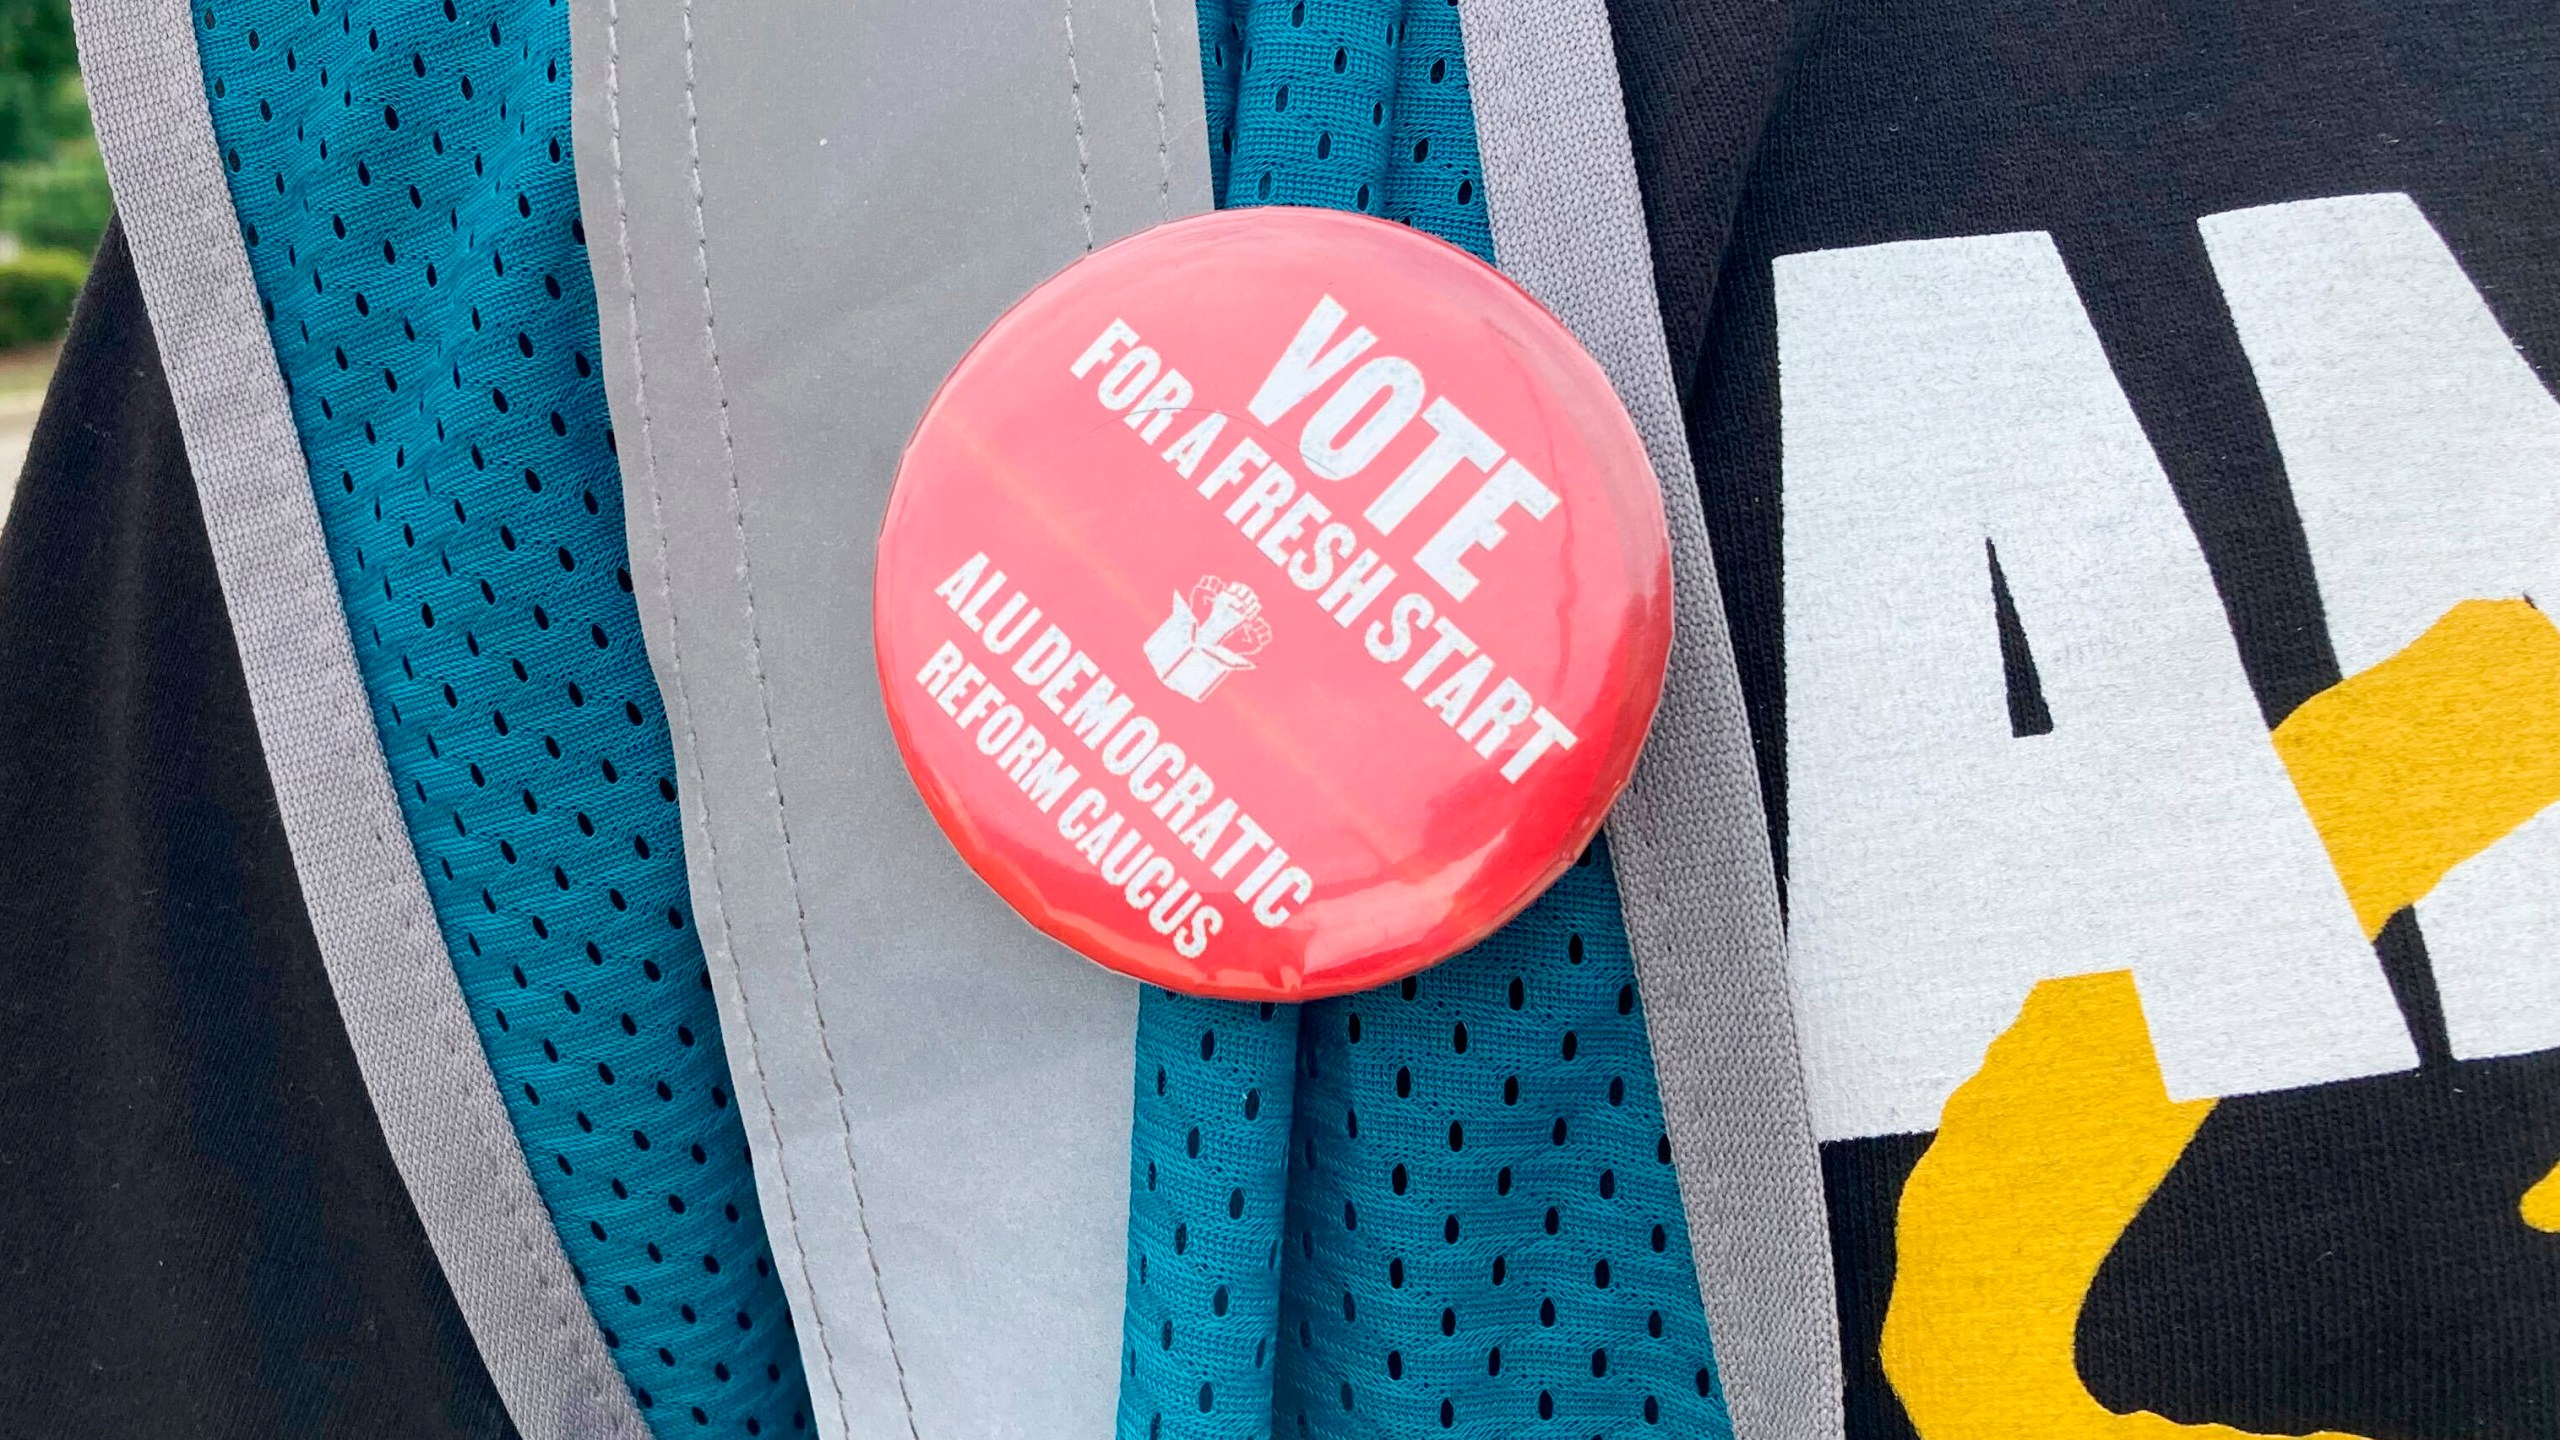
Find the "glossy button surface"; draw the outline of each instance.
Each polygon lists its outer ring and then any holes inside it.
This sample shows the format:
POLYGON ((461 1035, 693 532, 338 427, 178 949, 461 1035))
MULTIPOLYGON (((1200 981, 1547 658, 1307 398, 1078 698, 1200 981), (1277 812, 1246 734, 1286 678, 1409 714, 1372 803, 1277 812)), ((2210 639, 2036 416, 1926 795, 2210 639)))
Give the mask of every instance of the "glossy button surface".
POLYGON ((1479 941, 1541 892, 1583 849, 1629 774, 1657 703, 1670 637, 1670 580, 1661 499, 1639 440, 1600 369, 1550 315, 1489 266, 1404 226, 1330 211, 1265 207, 1160 226, 1082 259, 1020 301, 967 353, 925 413, 904 457, 878 547, 874 626, 881 685, 898 744, 924 800, 969 865, 1032 923, 1099 964, 1185 992, 1246 999, 1294 1000, 1374 987, 1479 941))

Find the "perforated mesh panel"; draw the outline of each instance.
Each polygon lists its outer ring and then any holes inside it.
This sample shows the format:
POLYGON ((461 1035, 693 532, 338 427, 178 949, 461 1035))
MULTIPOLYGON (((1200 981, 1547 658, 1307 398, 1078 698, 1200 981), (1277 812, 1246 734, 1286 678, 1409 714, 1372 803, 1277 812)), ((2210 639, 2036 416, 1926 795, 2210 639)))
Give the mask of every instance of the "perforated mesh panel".
POLYGON ((1131 1227, 1119 1433, 1161 1437, 1169 1412, 1174 1435, 1247 1439, 1269 1434, 1282 1284, 1282 1243, 1300 1007, 1201 1001, 1142 986, 1132 1149, 1131 1227))
POLYGON ((560 1237, 638 1401, 660 1435, 793 1433, 809 1426, 805 1381, 766 1243, 685 882, 668 736, 631 599, 619 480, 597 362, 598 328, 569 154, 569 46, 560 0, 230 0, 196 12, 212 116, 388 763, 467 1000, 560 1237))
POLYGON ((1728 1433, 1606 849, 1597 847, 1534 907, 1478 949, 1392 988, 1305 1009, 1288 1222, 1280 1408, 1283 1433, 1332 1436, 1423 1433, 1720 1436, 1728 1433))
MULTIPOLYGON (((1243 1440, 1260 1437, 1728 1435, 1606 847, 1598 846, 1547 895, 1486 944, 1397 986, 1290 1011, 1145 992, 1139 1018, 1129 1281, 1119 1428, 1123 1437, 1243 1440)), ((1216 182, 1226 204, 1311 203, 1400 218, 1491 258, 1455 8, 1442 0, 1202 0, 1201 23, 1216 182)))
POLYGON ((1489 259, 1491 252, 1456 9, 1448 0, 1300 0, 1201 0, 1200 21, 1215 188, 1223 206, 1280 203, 1353 210, 1406 221, 1489 259))

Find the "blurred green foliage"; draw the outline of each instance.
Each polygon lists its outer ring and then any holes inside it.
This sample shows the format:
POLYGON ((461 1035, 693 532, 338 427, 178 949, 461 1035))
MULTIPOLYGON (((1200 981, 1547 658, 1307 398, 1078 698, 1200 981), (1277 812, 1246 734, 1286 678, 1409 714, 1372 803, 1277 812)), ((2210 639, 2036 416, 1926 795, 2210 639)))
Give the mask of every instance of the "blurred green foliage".
POLYGON ((95 248, 112 214, 112 201, 94 138, 85 136, 61 142, 52 157, 0 167, 0 230, 16 236, 26 246, 65 250, 85 255, 95 248))
POLYGON ((0 264, 0 347, 44 343, 60 337, 85 274, 87 261, 111 216, 112 204, 81 84, 67 0, 0 0, 0 229, 24 247, 23 253, 0 264))
POLYGON ((51 159, 60 142, 89 134, 87 107, 78 83, 77 56, 66 0, 0 0, 0 163, 51 159))
POLYGON ((72 308, 86 277, 89 262, 83 254, 59 250, 29 249, 9 261, 0 261, 0 349, 51 342, 64 333, 72 308))

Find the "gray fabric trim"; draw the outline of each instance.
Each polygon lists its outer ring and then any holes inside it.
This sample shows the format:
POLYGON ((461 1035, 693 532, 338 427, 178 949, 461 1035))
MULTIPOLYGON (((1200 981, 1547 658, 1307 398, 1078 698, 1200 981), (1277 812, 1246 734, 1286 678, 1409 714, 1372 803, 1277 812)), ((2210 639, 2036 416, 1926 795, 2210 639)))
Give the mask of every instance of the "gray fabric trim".
POLYGON ((968 870, 925 810, 890 739, 870 642, 873 550, 900 452, 928 398, 966 348, 1016 298, 1091 247, 1209 205, 1208 152, 1192 0, 882 0, 737 7, 681 0, 572 0, 576 150, 641 619, 673 734, 691 887, 780 1275, 794 1313, 820 1431, 830 1438, 1103 1436, 1117 1407, 1125 1289, 1136 984, 1084 962, 1029 927, 968 870))
POLYGON ((1807 1100, 1767 829, 1737 674, 1663 334, 1608 18, 1601 0, 1459 0, 1495 246, 1502 267, 1570 326, 1611 376, 1645 440, 1664 491, 1673 546, 1678 643, 1648 749, 1608 826, 1699 1278, 1727 1401, 1739 1440, 1820 1440, 1843 1435, 1841 1353, 1822 1182, 1807 1100))
POLYGON ((467 1324, 513 1420, 528 1440, 646 1439, 649 1433, 584 1301, 529 1172, 469 1016, 390 784, 326 550, 306 466, 218 159, 187 0, 74 0, 74 18, 94 120, 177 409, 260 734, 309 917, 359 1066, 392 1154, 467 1324))
MULTIPOLYGON (((802 1104, 843 1116, 846 1100, 813 986, 787 996, 778 1016, 750 995, 737 961, 738 927, 722 878, 746 846, 722 845, 707 796, 696 694, 705 665, 697 659, 688 680, 686 614, 675 605, 670 578, 667 495, 661 468, 700 465, 710 334, 706 324, 700 365, 661 358, 654 407, 631 236, 635 188, 646 211, 703 203, 692 182, 678 196, 651 192, 626 172, 631 153, 686 154, 689 182, 699 179, 692 6, 636 5, 627 30, 622 0, 581 0, 571 7, 574 151, 599 315, 608 397, 618 436, 637 437, 623 485, 632 574, 647 647, 668 717, 679 779, 688 879, 777 1268, 793 1314, 818 1429, 828 1440, 917 1435, 912 1398, 898 1353, 846 1122, 840 1192, 817 1195, 819 1184, 794 1175, 817 1168, 786 1143, 773 1070, 797 1073, 802 1104), (831 1243, 859 1261, 865 1282, 824 1292, 817 1272, 831 1243), (671 400, 694 413, 693 435, 661 438, 671 400), (631 143, 626 147, 626 88, 634 92, 631 143)), ((674 278, 651 286, 652 306, 689 314, 693 287, 680 267, 674 278)), ((771 850, 749 851, 749 870, 769 878, 786 870, 771 850)), ((736 657, 749 653, 738 630, 722 628, 719 649, 736 657)), ((696 283, 707 301, 706 273, 696 283)))

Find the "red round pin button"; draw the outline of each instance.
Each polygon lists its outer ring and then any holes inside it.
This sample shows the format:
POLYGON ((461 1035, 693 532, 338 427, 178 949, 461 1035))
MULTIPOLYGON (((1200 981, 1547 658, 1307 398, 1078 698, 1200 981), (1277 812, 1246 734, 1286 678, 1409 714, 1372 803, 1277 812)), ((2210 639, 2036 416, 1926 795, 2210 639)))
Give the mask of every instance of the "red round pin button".
POLYGON ((885 702, 902 755, 928 807, 973 869, 1040 929, 1107 967, 1190 994, 1294 1001, 1369 988, 1426 967, 1482 939, 1542 892, 1587 844, 1630 773, 1659 699, 1671 629, 1668 551, 1660 494, 1638 437, 1600 369, 1556 320, 1493 268, 1402 225, 1329 211, 1267 207, 1176 221, 1075 262, 1004 314, 943 383, 906 450, 878 545, 874 635, 885 702))

